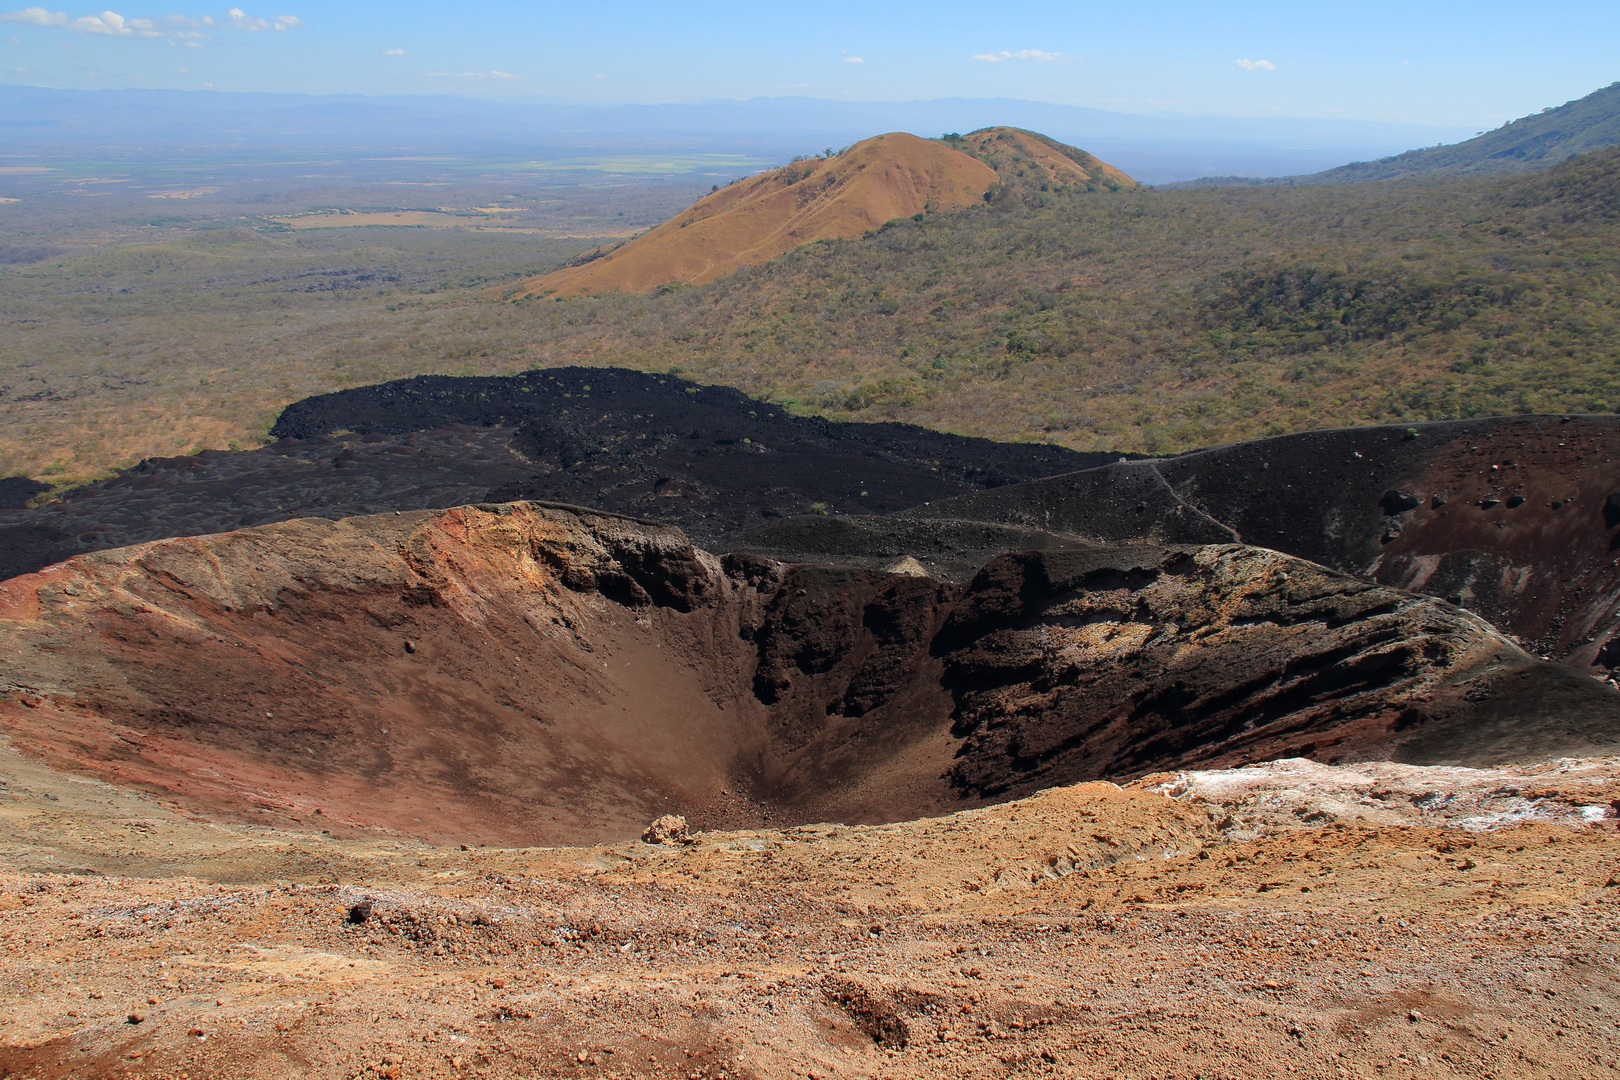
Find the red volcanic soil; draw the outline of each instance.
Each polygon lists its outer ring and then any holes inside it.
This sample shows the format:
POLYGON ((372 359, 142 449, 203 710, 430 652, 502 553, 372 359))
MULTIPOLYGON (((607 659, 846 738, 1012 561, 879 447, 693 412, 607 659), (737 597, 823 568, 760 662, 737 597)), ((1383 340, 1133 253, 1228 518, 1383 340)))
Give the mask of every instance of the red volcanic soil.
POLYGON ((1289 756, 1472 764, 1611 749, 1620 733, 1620 695, 1559 665, 1538 664, 1470 614, 1265 550, 1234 545, 1055 549, 997 557, 969 582, 704 553, 672 527, 532 503, 328 520, 312 519, 93 554, 0 584, 0 716, 15 744, 62 767, 169 794, 206 813, 330 827, 375 827, 441 842, 567 843, 625 838, 662 813, 686 814, 696 827, 911 819, 1083 780, 1289 756))
POLYGON ((1163 1080, 1167 1077, 1615 1077, 1614 965, 1620 916, 1610 898, 1620 859, 1614 820, 1582 817, 1614 796, 1614 761, 1456 776, 1448 769, 1314 769, 1302 800, 1297 769, 1240 770, 1121 789, 1105 782, 1052 790, 1012 804, 910 823, 699 834, 687 844, 461 851, 396 840, 194 822, 129 792, 10 762, 0 762, 18 797, 0 822, 0 1076, 375 1080, 544 1077, 952 1080, 1038 1076, 1163 1080), (1535 821, 1483 832, 1448 805, 1459 788, 1517 802, 1535 821))
POLYGON ((527 280, 520 293, 570 295, 616 291, 643 292, 668 283, 701 284, 818 239, 857 236, 890 220, 928 211, 952 210, 981 203, 998 178, 993 168, 941 142, 896 131, 864 140, 835 156, 797 162, 733 184, 702 199, 668 221, 599 258, 527 280))
MULTIPOLYGON (((19 740, 129 784, 189 794, 216 811, 262 808, 304 822, 373 826, 441 841, 618 836, 675 806, 716 806, 704 820, 724 822, 725 767, 744 732, 728 702, 746 694, 729 653, 736 629, 712 625, 712 608, 656 629, 643 609, 602 600, 595 587, 640 592, 629 578, 598 581, 590 568, 602 547, 546 514, 526 514, 516 543, 507 516, 455 511, 333 523, 310 519, 206 541, 170 541, 94 567, 98 605, 80 628, 84 667, 65 676, 97 702, 92 712, 25 698, 19 740), (590 589, 581 596, 558 584, 561 578, 590 589)), ((5 583, 6 618, 27 617, 45 595, 78 607, 72 595, 94 589, 77 562, 5 583)), ((677 531, 636 530, 645 549, 692 552, 677 531)))
POLYGON ((1610 644, 1620 627, 1620 449, 1612 425, 1575 421, 1553 423, 1529 419, 1508 421, 1492 430, 1448 441, 1397 493, 1381 541, 1382 550, 1368 569, 1375 580, 1449 599, 1512 629, 1526 640, 1577 665, 1620 666, 1619 645, 1610 644))

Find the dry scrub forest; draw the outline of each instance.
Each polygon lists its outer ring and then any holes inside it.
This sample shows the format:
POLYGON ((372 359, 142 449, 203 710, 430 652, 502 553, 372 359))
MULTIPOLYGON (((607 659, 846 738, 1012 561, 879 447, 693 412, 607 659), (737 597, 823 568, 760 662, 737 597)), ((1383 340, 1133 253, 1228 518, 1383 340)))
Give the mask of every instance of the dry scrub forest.
MULTIPOLYGON (((1610 412, 1619 402, 1620 153, 1610 149, 1532 175, 1310 186, 1045 191, 1010 183, 986 206, 894 222, 861 238, 819 242, 712 284, 635 296, 507 301, 518 280, 602 243, 545 230, 375 227, 296 231, 235 205, 152 226, 129 208, 35 220, 1 206, 0 470, 71 483, 151 455, 257 443, 282 405, 310 394, 426 372, 473 375, 575 363, 671 370, 766 397, 797 411, 854 419, 899 419, 968 434, 1051 441, 1076 448, 1165 452, 1308 427, 1526 412, 1610 412)), ((705 188, 673 183, 615 193, 673 209, 705 188)), ((574 220, 600 237, 623 219, 606 210, 574 220)))

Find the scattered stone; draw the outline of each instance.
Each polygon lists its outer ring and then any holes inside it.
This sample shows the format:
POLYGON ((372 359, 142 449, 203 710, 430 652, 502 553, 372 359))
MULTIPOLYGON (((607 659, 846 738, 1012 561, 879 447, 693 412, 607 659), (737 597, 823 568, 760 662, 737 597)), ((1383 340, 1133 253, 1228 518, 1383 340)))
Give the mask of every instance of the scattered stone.
POLYGON ((1409 511, 1418 507, 1422 500, 1417 496, 1393 490, 1387 490, 1384 494, 1379 503, 1387 516, 1392 516, 1409 511))
POLYGON ((664 815, 655 820, 643 831, 642 838, 644 842, 656 845, 668 845, 688 843, 692 842, 688 832, 688 824, 685 816, 673 815, 664 815))
POLYGON ((126 1017, 126 1023, 132 1025, 137 1025, 145 1022, 146 1017, 143 1013, 137 1012, 130 1012, 126 1017))
POLYGON ((350 906, 347 913, 346 920, 349 924, 358 925, 366 923, 371 917, 373 910, 370 900, 363 900, 350 906))

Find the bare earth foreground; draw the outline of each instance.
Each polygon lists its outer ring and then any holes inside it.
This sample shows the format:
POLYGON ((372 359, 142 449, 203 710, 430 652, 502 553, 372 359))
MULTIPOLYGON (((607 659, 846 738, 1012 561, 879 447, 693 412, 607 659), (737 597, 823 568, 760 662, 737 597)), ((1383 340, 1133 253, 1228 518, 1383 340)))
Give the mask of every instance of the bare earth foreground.
POLYGON ((126 788, 54 771, 10 749, 0 749, 0 1076, 278 1077, 573 1076, 885 1077, 1616 1076, 1619 841, 1620 760, 1583 760, 1504 770, 1283 762, 1230 771, 1159 774, 1123 788, 1103 782, 1053 789, 1010 803, 909 823, 696 834, 687 844, 628 842, 588 848, 438 848, 379 830, 259 828, 206 820, 126 788))

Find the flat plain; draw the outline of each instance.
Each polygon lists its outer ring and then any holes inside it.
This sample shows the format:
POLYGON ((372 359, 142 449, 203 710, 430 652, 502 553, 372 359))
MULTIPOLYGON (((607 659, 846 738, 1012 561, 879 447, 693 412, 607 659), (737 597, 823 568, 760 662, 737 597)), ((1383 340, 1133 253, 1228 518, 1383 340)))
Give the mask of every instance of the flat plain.
POLYGON ((0 475, 22 473, 66 484, 153 456, 258 444, 280 406, 316 388, 336 388, 427 369, 461 373, 511 366, 482 327, 483 307, 463 302, 489 282, 552 267, 575 254, 590 237, 620 238, 657 222, 750 160, 696 155, 661 163, 607 158, 556 168, 554 162, 438 156, 397 158, 272 155, 207 158, 188 153, 182 161, 9 159, 0 174, 0 263, 0 475))

